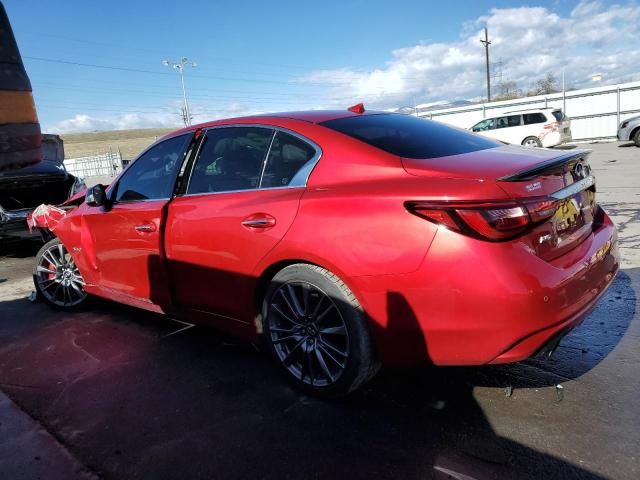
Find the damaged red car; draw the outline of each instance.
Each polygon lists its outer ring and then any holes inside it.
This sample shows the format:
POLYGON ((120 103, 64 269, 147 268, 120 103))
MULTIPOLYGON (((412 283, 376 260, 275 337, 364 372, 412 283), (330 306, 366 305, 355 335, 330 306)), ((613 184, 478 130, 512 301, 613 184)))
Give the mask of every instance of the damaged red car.
POLYGON ((93 295, 198 323, 209 324, 252 341, 262 341, 290 380, 307 391, 339 395, 359 387, 383 365, 478 365, 514 362, 552 350, 562 336, 579 323, 602 296, 618 270, 617 234, 613 223, 596 201, 595 179, 590 170, 587 150, 559 151, 511 146, 436 122, 403 115, 357 109, 288 113, 223 120, 187 128, 170 134, 147 149, 107 188, 97 184, 78 205, 50 218, 43 210, 31 221, 56 236, 39 251, 34 272, 36 290, 46 302, 59 309, 80 308, 93 295))

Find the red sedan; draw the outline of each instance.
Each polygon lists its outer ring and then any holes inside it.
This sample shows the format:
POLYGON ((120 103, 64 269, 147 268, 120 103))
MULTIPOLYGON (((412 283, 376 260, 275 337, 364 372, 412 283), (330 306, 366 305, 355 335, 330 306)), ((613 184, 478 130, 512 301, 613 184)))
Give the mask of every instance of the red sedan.
POLYGON ((595 200, 595 181, 587 161, 589 151, 558 151, 510 146, 438 123, 414 117, 352 108, 348 111, 318 111, 238 118, 189 127, 166 136, 140 155, 109 187, 95 186, 78 205, 49 219, 45 212, 35 220, 56 236, 39 251, 34 276, 37 291, 46 302, 60 309, 77 308, 94 295, 195 322, 210 324, 253 341, 262 340, 291 381, 310 391, 332 395, 352 391, 372 376, 380 365, 476 365, 515 362, 552 349, 566 332, 579 323, 608 288, 618 268, 617 234, 613 223, 595 200))

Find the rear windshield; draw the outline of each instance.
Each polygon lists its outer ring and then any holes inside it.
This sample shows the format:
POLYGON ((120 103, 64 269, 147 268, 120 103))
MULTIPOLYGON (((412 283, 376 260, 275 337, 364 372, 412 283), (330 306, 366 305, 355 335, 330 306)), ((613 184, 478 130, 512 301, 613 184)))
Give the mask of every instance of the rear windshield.
POLYGON ((342 133, 397 156, 415 159, 426 159, 468 153, 502 146, 500 142, 477 135, 436 122, 407 115, 395 114, 374 114, 336 119, 323 122, 319 124, 342 133))
POLYGON ((552 111, 553 116, 555 117, 556 121, 561 122, 566 119, 564 112, 560 111, 552 111))

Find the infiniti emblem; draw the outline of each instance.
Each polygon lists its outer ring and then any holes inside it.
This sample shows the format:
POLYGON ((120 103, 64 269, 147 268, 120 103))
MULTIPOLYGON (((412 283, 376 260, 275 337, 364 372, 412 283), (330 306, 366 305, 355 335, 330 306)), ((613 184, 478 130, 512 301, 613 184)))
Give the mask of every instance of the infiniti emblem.
POLYGON ((584 165, 582 162, 578 162, 574 167, 573 171, 575 176, 579 178, 584 178, 588 176, 589 172, 589 167, 584 165))

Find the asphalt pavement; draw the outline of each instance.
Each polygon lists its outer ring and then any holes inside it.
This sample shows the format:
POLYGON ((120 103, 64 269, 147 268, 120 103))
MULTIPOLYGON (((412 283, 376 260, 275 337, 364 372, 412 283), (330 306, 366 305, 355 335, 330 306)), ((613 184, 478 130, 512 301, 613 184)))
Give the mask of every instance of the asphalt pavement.
POLYGON ((551 361, 532 360, 508 366, 384 371, 356 394, 339 401, 323 401, 302 395, 289 387, 267 356, 252 346, 203 327, 183 329, 184 325, 163 317, 106 302, 97 302, 92 310, 72 314, 56 312, 27 298, 32 290, 30 275, 37 244, 0 245, 0 479, 105 479, 321 478, 466 479, 589 478, 640 479, 640 300, 640 148, 612 143, 579 146, 593 150, 591 161, 597 179, 598 199, 619 227, 622 265, 614 284, 588 319, 564 339, 551 361))

